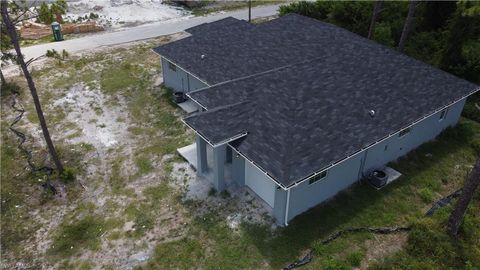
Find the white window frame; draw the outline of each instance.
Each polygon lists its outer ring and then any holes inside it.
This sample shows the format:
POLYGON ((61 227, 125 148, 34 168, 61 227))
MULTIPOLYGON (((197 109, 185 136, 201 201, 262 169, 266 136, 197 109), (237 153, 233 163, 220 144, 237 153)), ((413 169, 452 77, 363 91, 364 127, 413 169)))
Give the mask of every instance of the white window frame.
POLYGON ((315 175, 310 178, 308 184, 309 182, 309 186, 310 185, 317 183, 321 180, 326 178, 328 175, 328 170, 325 170, 315 175))

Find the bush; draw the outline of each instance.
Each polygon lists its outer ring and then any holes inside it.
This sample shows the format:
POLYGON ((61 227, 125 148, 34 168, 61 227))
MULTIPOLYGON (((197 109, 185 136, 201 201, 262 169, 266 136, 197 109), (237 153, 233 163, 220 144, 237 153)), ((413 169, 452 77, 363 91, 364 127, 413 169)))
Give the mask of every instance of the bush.
POLYGON ((299 1, 301 2, 295 2, 288 5, 284 5, 280 6, 279 11, 280 16, 288 15, 286 14, 291 13, 296 13, 305 16, 310 17, 321 20, 327 19, 328 15, 331 11, 331 3, 319 1, 315 2, 299 1))
POLYGON ((208 196, 215 196, 216 195, 216 191, 215 188, 211 187, 208 193, 208 196))
POLYGON ((76 170, 73 168, 69 167, 65 167, 63 172, 60 176, 61 180, 66 183, 71 182, 75 180, 76 170))
POLYGON ((394 46, 395 42, 393 39, 392 34, 391 28, 388 24, 384 23, 377 23, 375 28, 374 35, 374 40, 379 43, 388 46, 394 46))
POLYGON ((226 190, 223 190, 220 194, 223 199, 229 198, 230 197, 230 193, 226 190))
POLYGON ((470 119, 480 123, 480 110, 476 106, 480 107, 480 93, 476 93, 468 98, 463 111, 462 115, 470 119))
POLYGON ((426 203, 434 202, 433 201, 435 196, 433 192, 427 187, 423 188, 422 188, 419 193, 422 200, 426 203))
POLYGON ((10 94, 16 92, 20 92, 20 88, 17 83, 11 82, 6 82, 5 84, 1 86, 1 97, 5 97, 10 94))

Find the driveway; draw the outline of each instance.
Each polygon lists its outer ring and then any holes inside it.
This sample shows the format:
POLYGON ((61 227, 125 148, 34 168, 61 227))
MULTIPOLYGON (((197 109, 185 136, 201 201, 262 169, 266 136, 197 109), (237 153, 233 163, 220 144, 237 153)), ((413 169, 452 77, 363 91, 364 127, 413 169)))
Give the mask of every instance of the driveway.
MULTIPOLYGON (((36 58, 46 53, 47 50, 54 49, 59 52, 65 49, 68 53, 72 53, 104 46, 108 46, 156 37, 175 33, 200 24, 214 21, 225 18, 230 16, 239 19, 248 19, 248 8, 239 10, 216 13, 211 15, 166 21, 133 27, 111 32, 92 34, 84 37, 63 41, 36 45, 22 48, 22 51, 26 59, 36 58)), ((270 5, 252 8, 252 18, 256 18, 270 16, 277 14, 279 5, 270 5)))

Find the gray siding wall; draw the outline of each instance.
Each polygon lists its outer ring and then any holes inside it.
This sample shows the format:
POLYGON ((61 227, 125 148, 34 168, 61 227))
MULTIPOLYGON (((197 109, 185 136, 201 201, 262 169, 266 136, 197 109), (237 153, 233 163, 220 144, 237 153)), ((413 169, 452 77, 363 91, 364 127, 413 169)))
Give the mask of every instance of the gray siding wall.
POLYGON ((288 214, 288 220, 290 220, 297 215, 332 197, 340 191, 348 187, 356 181, 358 180, 358 173, 360 168, 362 155, 356 155, 335 166, 328 170, 326 177, 310 185, 307 180, 297 186, 292 188, 290 192, 290 198, 288 214))
POLYGON ((365 163, 363 172, 366 173, 370 170, 384 165, 391 161, 395 160, 424 143, 433 139, 443 131, 447 127, 455 125, 459 118, 465 103, 465 99, 449 107, 446 117, 439 122, 441 111, 427 118, 411 127, 411 131, 403 137, 396 135, 384 141, 369 149, 366 155, 365 163))
MULTIPOLYGON (((441 112, 435 114, 414 125, 409 133, 402 137, 397 134, 371 148, 348 159, 329 169, 326 177, 312 184, 310 184, 306 181, 291 189, 288 216, 288 221, 307 210, 332 197, 358 180, 361 175, 363 160, 366 160, 362 171, 367 172, 371 169, 380 167, 406 154, 410 151, 424 143, 433 139, 443 131, 447 127, 455 125, 459 118, 466 100, 463 100, 449 107, 447 115, 443 120, 439 121, 441 112)), ((278 188, 275 192, 274 214, 277 221, 280 225, 284 225, 287 191, 278 188)))
POLYGON ((188 73, 180 67, 176 66, 176 70, 174 72, 169 66, 169 62, 165 58, 161 57, 161 62, 164 84, 168 87, 174 89, 175 92, 189 92, 198 89, 202 88, 207 87, 207 85, 188 73))
POLYGON ((255 193, 272 207, 274 207, 274 203, 275 195, 276 184, 257 168, 249 162, 245 162, 245 185, 252 189, 255 193))

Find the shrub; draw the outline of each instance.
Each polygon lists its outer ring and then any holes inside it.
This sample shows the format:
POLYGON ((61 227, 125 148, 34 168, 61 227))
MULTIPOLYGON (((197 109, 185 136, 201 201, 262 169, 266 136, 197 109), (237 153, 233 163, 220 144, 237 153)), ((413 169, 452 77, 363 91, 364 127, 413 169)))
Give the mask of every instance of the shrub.
POLYGON ((211 187, 208 193, 208 196, 215 196, 216 195, 216 191, 215 188, 211 187))
POLYGON ((69 167, 65 167, 63 172, 60 176, 60 179, 64 182, 66 183, 71 182, 75 180, 76 170, 73 168, 69 167))
POLYGON ((230 197, 230 193, 226 190, 223 190, 220 194, 223 199, 229 198, 230 197))
POLYGON ((427 187, 423 188, 422 188, 419 192, 421 198, 425 203, 429 203, 433 201, 435 196, 433 192, 427 187))

